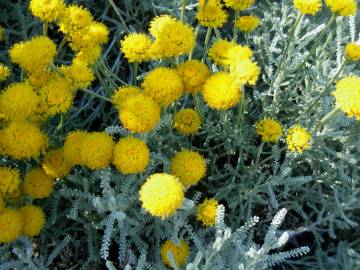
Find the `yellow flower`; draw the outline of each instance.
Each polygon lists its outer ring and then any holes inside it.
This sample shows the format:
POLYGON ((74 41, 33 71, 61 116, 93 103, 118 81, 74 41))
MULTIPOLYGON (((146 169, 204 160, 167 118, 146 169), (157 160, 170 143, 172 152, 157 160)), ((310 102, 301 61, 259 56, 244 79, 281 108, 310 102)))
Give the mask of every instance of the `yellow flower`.
POLYGON ((236 82, 238 84, 246 85, 245 84, 251 85, 255 85, 258 79, 260 73, 260 69, 258 65, 250 60, 242 60, 240 61, 235 61, 231 64, 230 65, 230 73, 236 82))
POLYGON ((322 1, 320 0, 293 0, 294 5, 301 13, 310 15, 314 15, 318 13, 321 10, 322 6, 322 1))
POLYGON ((23 196, 22 190, 22 186, 19 186, 17 189, 12 192, 7 194, 6 198, 6 202, 12 204, 18 204, 23 197, 22 194, 23 196))
POLYGON ((88 135, 89 134, 85 131, 78 130, 68 134, 65 140, 63 148, 64 152, 64 159, 73 166, 82 164, 81 163, 81 161, 79 153, 80 153, 82 143, 88 135))
POLYGON ((358 120, 360 120, 360 77, 356 76, 350 76, 344 78, 338 82, 336 86, 336 90, 332 93, 336 100, 336 106, 338 107, 345 113, 350 117, 354 117, 358 120))
POLYGON ((203 91, 204 99, 208 106, 214 109, 219 110, 227 110, 235 106, 240 100, 241 96, 240 87, 235 82, 230 74, 224 72, 220 72, 211 76, 205 83, 203 91))
POLYGON ((160 251, 162 260, 165 265, 169 267, 172 267, 168 256, 169 251, 172 255, 177 267, 182 267, 184 266, 189 255, 190 250, 189 247, 184 240, 181 239, 178 244, 174 243, 172 240, 168 240, 163 243, 160 251))
POLYGON ((175 155, 171 160, 171 171, 173 175, 177 176, 184 186, 187 187, 197 184, 206 174, 206 162, 203 156, 197 152, 189 150, 182 150, 175 155))
POLYGON ((65 34, 74 34, 78 31, 84 30, 85 29, 90 26, 90 25, 93 21, 93 18, 90 12, 81 6, 74 5, 70 5, 72 6, 67 7, 63 13, 60 19, 59 27, 61 31, 65 34))
POLYGON ((0 149, 2 146, 4 153, 16 159, 28 158, 37 157, 44 152, 48 145, 48 139, 46 135, 40 131, 40 127, 36 124, 30 122, 24 121, 18 121, 12 122, 10 124, 0 131, 0 149))
POLYGON ((271 118, 264 118, 256 123, 256 133, 261 136, 262 141, 265 142, 271 142, 275 143, 279 140, 283 133, 282 127, 279 121, 275 120, 271 118))
POLYGON ((204 226, 214 226, 216 222, 216 212, 219 205, 218 201, 214 199, 205 199, 197 208, 196 218, 199 222, 200 220, 204 226))
POLYGON ((11 72, 11 70, 5 65, 0 63, 0 82, 4 81, 10 76, 11 72))
POLYGON ((144 172, 149 162, 150 158, 150 152, 148 146, 141 140, 130 136, 121 139, 115 144, 113 155, 112 162, 119 171, 123 174, 134 174, 144 172))
POLYGON ((93 170, 108 167, 110 164, 111 159, 114 145, 114 143, 111 136, 103 132, 92 132, 87 135, 84 139, 80 147, 80 156, 81 164, 86 166, 93 170))
POLYGON ((24 70, 31 72, 35 72, 39 70, 43 70, 52 62, 54 57, 56 53, 56 46, 52 40, 46 36, 37 36, 28 41, 17 43, 13 45, 9 52, 12 63, 13 62, 20 65, 24 70))
POLYGON ((19 188, 20 184, 20 176, 18 171, 17 170, 5 167, 0 167, 0 193, 4 194, 11 193, 19 188))
POLYGON ((4 41, 5 37, 5 29, 4 28, 0 26, 0 42, 3 41, 4 41))
POLYGON ((356 43, 350 43, 346 45, 345 50, 345 56, 347 60, 352 61, 359 61, 360 59, 360 44, 356 43))
POLYGON ((180 97, 183 92, 184 88, 182 81, 178 74, 175 70, 169 68, 163 67, 157 67, 146 75, 142 84, 143 90, 144 88, 144 93, 163 106, 169 106, 180 97))
POLYGON ((39 88, 45 85, 52 79, 54 74, 53 73, 46 70, 40 70, 27 74, 27 79, 26 81, 35 89, 39 88))
POLYGON ((44 170, 40 168, 36 168, 29 171, 25 174, 24 182, 23 183, 23 193, 29 196, 33 199, 40 199, 49 197, 53 190, 54 186, 54 182, 53 178, 46 174, 44 170))
POLYGON ((65 9, 65 5, 63 1, 64 0, 31 0, 30 3, 29 8, 33 15, 41 20, 45 22, 52 22, 59 19, 65 9))
POLYGON ((226 61, 228 60, 228 53, 229 49, 237 45, 236 44, 236 43, 221 39, 217 40, 217 42, 216 40, 208 51, 208 55, 210 59, 214 61, 215 64, 223 66, 226 65, 226 61))
POLYGON ((100 57, 101 55, 102 47, 99 45, 96 44, 89 46, 78 51, 74 59, 74 62, 79 62, 84 64, 85 65, 89 66, 93 65, 100 57))
POLYGON ((357 1, 355 0, 325 0, 326 3, 332 12, 340 16, 352 16, 356 15, 357 9, 357 1))
POLYGON ((150 131, 154 129, 160 120, 160 106, 155 102, 151 98, 144 94, 138 94, 140 95, 129 96, 124 103, 119 113, 119 117, 120 121, 124 127, 134 133, 145 133, 150 131))
POLYGON ((94 75, 92 71, 87 65, 87 63, 85 63, 79 60, 77 61, 74 60, 71 66, 63 66, 59 69, 64 73, 66 79, 70 80, 73 84, 73 88, 78 89, 83 89, 89 87, 91 84, 95 79, 94 75))
POLYGON ((197 133, 201 125, 202 121, 199 115, 195 110, 191 109, 184 109, 175 113, 173 119, 173 125, 176 130, 180 133, 186 135, 193 135, 197 133))
POLYGON ((139 88, 132 86, 124 86, 126 87, 121 87, 117 89, 117 91, 113 94, 112 98, 112 102, 118 111, 120 111, 120 110, 127 99, 132 96, 139 94, 143 93, 142 92, 139 88))
POLYGON ((152 42, 150 38, 145 34, 139 33, 133 33, 128 35, 120 42, 121 50, 130 63, 147 61, 149 58, 149 50, 152 44, 152 42))
POLYGON ((228 14, 222 9, 222 5, 219 0, 214 0, 216 1, 210 1, 205 5, 204 1, 199 1, 199 9, 196 17, 200 25, 207 27, 211 27, 216 28, 222 27, 226 22, 228 17, 228 14))
POLYGON ((50 176, 56 178, 62 178, 68 175, 72 167, 71 163, 67 160, 65 159, 63 147, 58 149, 47 152, 42 163, 42 167, 45 172, 50 176))
POLYGON ((251 59, 253 55, 253 51, 249 48, 251 47, 247 46, 235 45, 228 49, 225 57, 223 61, 223 65, 230 65, 236 62, 238 62, 244 60, 251 60, 251 59))
POLYGON ((190 60, 183 63, 178 66, 177 71, 179 75, 182 80, 184 87, 184 92, 187 93, 194 93, 202 91, 202 87, 205 82, 210 75, 210 72, 208 66, 201 62, 197 60, 190 60))
POLYGON ((301 153, 309 148, 310 148, 311 134, 304 128, 297 124, 288 130, 286 140, 288 147, 288 149, 292 152, 297 152, 301 153))
POLYGON ((166 15, 161 15, 156 17, 152 19, 150 23, 149 32, 152 36, 156 38, 159 34, 166 26, 167 25, 177 21, 177 19, 169 15, 164 14, 166 15))
POLYGON ((104 44, 108 42, 109 35, 109 31, 106 25, 102 23, 98 22, 91 22, 88 29, 88 33, 87 36, 92 43, 100 44, 104 44))
POLYGON ((249 8, 250 7, 254 4, 255 0, 224 0, 226 6, 233 8, 231 9, 242 11, 249 8))
POLYGON ((174 214, 178 208, 182 205, 184 198, 183 186, 178 179, 174 176, 164 173, 157 173, 148 177, 146 181, 142 186, 139 192, 139 197, 143 208, 152 215, 164 219, 174 214))
POLYGON ((248 33, 249 33, 255 30, 260 24, 260 19, 256 16, 240 16, 234 23, 236 28, 238 28, 241 32, 248 33))
POLYGON ((43 210, 39 207, 34 205, 29 204, 20 208, 19 211, 21 214, 23 221, 23 225, 22 232, 25 236, 32 237, 33 237, 39 234, 45 223, 45 215, 43 210))
POLYGON ((14 210, 5 208, 0 214, 0 243, 8 243, 13 241, 20 237, 22 231, 23 223, 22 217, 19 211, 14 210))

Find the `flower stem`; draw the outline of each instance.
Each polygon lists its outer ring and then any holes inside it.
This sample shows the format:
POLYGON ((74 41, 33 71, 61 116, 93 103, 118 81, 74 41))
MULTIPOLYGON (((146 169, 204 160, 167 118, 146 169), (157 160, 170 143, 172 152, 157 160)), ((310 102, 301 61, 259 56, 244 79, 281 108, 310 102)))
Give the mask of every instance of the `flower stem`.
POLYGON ((108 102, 112 103, 112 100, 106 97, 100 95, 94 92, 87 89, 82 89, 80 90, 88 94, 103 100, 108 102))
POLYGON ((134 62, 133 67, 133 85, 137 86, 135 85, 137 85, 137 81, 138 65, 139 63, 138 62, 134 62))
POLYGON ((203 56, 201 62, 204 63, 205 61, 206 56, 207 54, 208 46, 212 30, 211 26, 210 28, 209 26, 207 29, 204 45, 204 51, 203 56))
POLYGON ((202 120, 203 121, 204 121, 204 117, 202 111, 199 98, 197 93, 194 93, 193 96, 194 101, 196 110, 200 116, 202 120))
POLYGON ((117 16, 119 17, 120 21, 124 28, 127 33, 131 32, 130 31, 125 22, 118 7, 115 4, 113 0, 108 0, 110 4, 113 8, 117 16))
POLYGON ((318 131, 320 127, 324 125, 332 119, 340 110, 340 108, 338 107, 334 107, 334 109, 332 110, 324 116, 316 126, 312 132, 311 133, 313 136, 318 131))
POLYGON ((43 25, 43 35, 46 36, 47 36, 48 30, 48 22, 44 22, 43 25))
POLYGON ((181 14, 180 18, 183 23, 184 21, 184 20, 186 9, 187 0, 182 0, 182 5, 181 14))
MULTIPOLYGON (((197 25, 195 31, 195 42, 197 39, 200 28, 199 25, 197 25)), ((191 51, 189 55, 188 60, 191 60, 193 56, 194 50, 196 46, 194 46, 194 47, 191 51)))
POLYGON ((261 154, 262 154, 262 151, 265 143, 266 142, 262 141, 259 147, 256 158, 255 167, 256 168, 257 168, 261 154))
POLYGON ((235 10, 234 24, 233 29, 233 39, 231 39, 235 42, 237 42, 237 36, 238 30, 236 26, 235 27, 235 22, 239 16, 239 10, 235 10))
POLYGON ((244 119, 245 109, 246 96, 245 89, 244 85, 240 85, 241 97, 238 113, 238 119, 236 124, 235 131, 239 132, 240 131, 242 130, 243 123, 244 119))

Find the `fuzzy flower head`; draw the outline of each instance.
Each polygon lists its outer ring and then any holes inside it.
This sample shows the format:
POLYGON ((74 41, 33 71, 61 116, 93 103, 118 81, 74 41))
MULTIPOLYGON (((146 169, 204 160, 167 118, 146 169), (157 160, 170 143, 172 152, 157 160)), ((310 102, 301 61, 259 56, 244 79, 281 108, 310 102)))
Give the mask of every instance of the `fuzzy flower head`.
POLYGON ((150 38, 145 34, 141 33, 133 33, 128 35, 120 42, 121 50, 130 63, 147 61, 149 58, 149 50, 152 44, 152 42, 150 38))
POLYGON ((260 19, 256 16, 240 16, 234 23, 236 28, 238 28, 241 32, 248 33, 249 33, 255 30, 260 24, 260 19))
POLYGON ((226 65, 226 61, 228 58, 228 53, 229 49, 237 45, 236 44, 236 43, 222 39, 218 39, 220 40, 215 41, 212 45, 208 51, 208 55, 211 60, 215 62, 214 63, 218 65, 224 66, 226 65))
POLYGON ((74 34, 80 31, 80 32, 90 26, 90 25, 93 21, 93 18, 90 12, 84 8, 80 6, 74 5, 70 5, 70 6, 66 8, 60 20, 59 26, 61 31, 65 34, 74 34))
POLYGON ((202 90, 202 87, 205 82, 210 75, 210 72, 208 66, 201 62, 197 60, 190 60, 183 63, 178 66, 177 71, 179 75, 182 80, 184 87, 184 92, 187 93, 191 93, 193 94, 202 90))
POLYGON ((62 178, 68 175, 69 174, 72 167, 72 165, 69 161, 65 159, 63 147, 58 149, 47 152, 44 158, 42 163, 42 167, 45 172, 45 173, 54 178, 62 178))
POLYGON ((216 222, 216 212, 219 205, 218 201, 212 198, 210 199, 206 199, 197 207, 196 218, 199 222, 200 220, 204 226, 214 226, 216 222))
POLYGON ((256 62, 252 62, 251 60, 242 60, 240 61, 234 61, 230 66, 230 72, 237 84, 246 85, 255 85, 258 79, 260 73, 260 69, 256 62))
POLYGON ((0 243, 8 243, 16 240, 21 234, 23 225, 23 221, 22 216, 20 212, 15 210, 5 208, 0 214, 0 243))
POLYGON ((4 81, 10 76, 11 72, 10 68, 5 65, 0 63, 0 82, 4 81))
POLYGON ((148 177, 146 181, 142 186, 139 192, 139 197, 143 208, 153 216, 162 218, 163 219, 173 215, 176 211, 182 205, 184 198, 183 186, 179 180, 175 176, 164 173, 157 173, 148 177))
POLYGON ((256 123, 256 132, 260 137, 261 135, 261 140, 264 142, 270 142, 275 143, 279 140, 283 133, 282 127, 280 123, 276 120, 269 118, 264 118, 256 123))
POLYGON ((241 61, 245 60, 250 61, 254 54, 250 47, 248 46, 235 45, 227 50, 226 55, 223 61, 223 64, 226 65, 231 65, 240 61, 241 61))
POLYGON ((195 110, 191 109, 182 109, 174 114, 173 121, 173 125, 176 130, 180 133, 184 135, 193 135, 197 133, 201 125, 202 121, 200 116, 195 110))
POLYGON ((172 255, 177 267, 183 267, 185 264, 190 252, 190 248, 189 247, 184 240, 180 239, 178 244, 174 243, 172 240, 168 240, 163 243, 160 251, 162 260, 165 265, 169 267, 172 267, 170 260, 168 256, 169 251, 172 255))
POLYGON ((332 12, 340 16, 352 16, 356 15, 357 9, 357 1, 355 0, 325 0, 326 3, 332 12))
POLYGON ((231 8, 235 10, 244 11, 244 10, 249 8, 254 4, 255 0, 224 0, 226 6, 231 8))
POLYGON ((160 107, 153 99, 148 96, 144 94, 139 94, 127 98, 120 110, 119 117, 120 121, 124 127, 134 133, 145 133, 150 131, 154 129, 160 120, 160 107))
POLYGON ((197 152, 189 150, 182 150, 175 155, 171 160, 171 171, 173 175, 177 176, 184 186, 187 187, 197 184, 206 174, 206 162, 203 156, 197 152))
POLYGON ((91 39, 91 43, 95 43, 100 45, 103 44, 107 43, 109 38, 109 30, 105 24, 98 22, 91 22, 88 28, 88 32, 86 36, 89 40, 90 41, 91 39))
POLYGON ((65 140, 63 148, 64 154, 64 159, 73 166, 82 164, 81 163, 81 159, 79 154, 81 149, 81 145, 88 135, 88 133, 84 131, 78 130, 68 134, 65 140))
POLYGON ((149 32, 152 36, 156 38, 167 25, 177 21, 177 19, 169 15, 164 14, 156 17, 152 19, 150 23, 149 32))
POLYGON ((298 9, 301 13, 309 15, 314 15, 318 13, 321 10, 322 6, 322 1, 320 0, 294 0, 293 2, 296 9, 298 9))
POLYGON ((142 84, 143 89, 145 94, 149 96, 155 101, 161 105, 166 107, 170 105, 180 97, 183 92, 184 88, 182 81, 178 74, 175 70, 169 68, 163 67, 157 67, 146 75, 142 84))
POLYGON ((23 221, 22 234, 29 237, 33 237, 39 234, 40 232, 44 226, 45 222, 45 215, 43 210, 39 207, 34 205, 29 204, 20 208, 19 211, 21 214, 23 221))
POLYGON ((11 193, 18 189, 20 185, 20 175, 18 171, 17 170, 6 167, 0 167, 0 194, 6 194, 11 193))
POLYGON ((345 50, 345 56, 347 60, 352 61, 359 61, 360 59, 360 44, 356 43, 350 43, 346 45, 345 50))
POLYGON ((311 134, 304 128, 297 124, 288 130, 286 140, 287 146, 288 144, 288 149, 292 152, 297 152, 301 154, 305 150, 309 149, 310 148, 311 134))
POLYGON ((88 88, 95 79, 95 77, 92 71, 88 66, 86 62, 78 61, 74 60, 70 66, 63 66, 59 69, 63 72, 66 79, 72 82, 73 88, 78 89, 88 88))
POLYGON ((222 27, 226 22, 228 17, 228 14, 222 9, 222 5, 219 0, 215 0, 209 1, 205 4, 204 1, 199 0, 199 9, 196 17, 200 25, 207 27, 211 27, 216 28, 222 27))
POLYGON ((128 98, 132 96, 137 95, 142 93, 140 89, 136 87, 132 86, 124 86, 126 87, 121 87, 116 90, 111 99, 113 104, 119 112, 126 100, 128 98))
POLYGON ((30 3, 29 8, 32 14, 39 19, 44 22, 52 22, 58 20, 61 16, 65 10, 65 5, 63 1, 64 0, 31 0, 30 3))
POLYGON ((203 89, 204 100, 208 105, 210 107, 217 110, 227 110, 235 106, 239 102, 241 97, 241 93, 239 85, 235 83, 234 79, 230 74, 223 72, 218 72, 210 77, 206 82, 203 89))
POLYGON ((23 192, 27 195, 33 199, 40 199, 49 197, 53 190, 54 186, 54 179, 48 175, 47 175, 43 169, 39 168, 36 168, 29 171, 25 174, 25 176, 23 184, 23 192))
POLYGON ((141 140, 130 136, 121 139, 115 144, 113 155, 112 162, 119 171, 123 174, 135 174, 144 172, 149 162, 150 158, 150 152, 148 146, 141 140))
POLYGON ((351 77, 346 77, 339 81, 336 86, 336 90, 332 93, 336 100, 336 106, 338 107, 345 113, 350 117, 354 117, 358 120, 360 120, 360 77, 356 76, 349 76, 351 77))

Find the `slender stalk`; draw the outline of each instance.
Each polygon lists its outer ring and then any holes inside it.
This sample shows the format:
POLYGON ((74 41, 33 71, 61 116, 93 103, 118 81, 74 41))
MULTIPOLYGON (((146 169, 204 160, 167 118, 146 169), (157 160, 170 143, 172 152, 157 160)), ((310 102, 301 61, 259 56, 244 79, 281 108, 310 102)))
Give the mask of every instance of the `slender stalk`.
POLYGON ((241 97, 238 113, 238 118, 236 124, 235 131, 240 132, 238 131, 242 130, 243 123, 245 111, 245 107, 246 97, 245 89, 244 85, 240 85, 241 97))
POLYGON ((133 84, 136 85, 137 85, 137 79, 138 67, 139 63, 138 62, 134 62, 133 69, 133 84))
POLYGON ((112 103, 112 100, 106 97, 100 95, 94 92, 87 89, 80 89, 84 92, 88 94, 103 100, 108 102, 112 103))
POLYGON ((316 133, 320 128, 320 127, 324 125, 332 119, 340 110, 340 108, 338 107, 334 107, 334 109, 325 115, 316 126, 312 132, 310 133, 313 135, 317 134, 316 133))
POLYGON ((212 30, 211 26, 210 28, 209 26, 207 29, 204 45, 204 51, 203 56, 201 62, 203 63, 205 62, 206 54, 207 56, 208 45, 210 38, 212 30))
POLYGON ((194 101, 196 110, 200 116, 202 120, 203 121, 204 121, 204 117, 202 111, 199 98, 197 93, 194 93, 193 96, 194 101))
POLYGON ((113 0, 108 0, 110 4, 113 8, 117 16, 119 17, 120 21, 124 28, 127 33, 131 32, 130 31, 125 22, 118 7, 115 4, 113 0))
MULTIPOLYGON (((200 28, 198 24, 195 29, 195 42, 197 39, 200 28)), ((191 51, 189 55, 188 60, 191 60, 193 56, 194 51, 196 46, 194 46, 194 47, 191 51)))
POLYGON ((57 58, 62 50, 66 43, 67 36, 65 35, 62 40, 57 49, 56 54, 54 58, 54 59, 58 59, 57 58))
POLYGON ((43 25, 43 35, 46 36, 47 36, 48 30, 48 22, 44 22, 43 25))
POLYGON ((262 151, 265 143, 266 142, 262 141, 259 147, 256 158, 255 167, 256 168, 257 168, 261 154, 262 154, 262 151))
POLYGON ((186 9, 187 0, 182 0, 182 4, 181 15, 180 17, 181 21, 185 21, 184 20, 186 9))
POLYGON ((236 26, 235 27, 235 22, 239 16, 239 10, 235 10, 234 24, 233 27, 233 39, 231 39, 235 42, 237 42, 237 36, 238 30, 236 26))
POLYGON ((276 154, 280 154, 281 153, 287 149, 287 145, 283 146, 282 148, 280 148, 278 153, 270 155, 270 156, 261 161, 258 165, 259 166, 264 164, 268 161, 275 157, 276 154))

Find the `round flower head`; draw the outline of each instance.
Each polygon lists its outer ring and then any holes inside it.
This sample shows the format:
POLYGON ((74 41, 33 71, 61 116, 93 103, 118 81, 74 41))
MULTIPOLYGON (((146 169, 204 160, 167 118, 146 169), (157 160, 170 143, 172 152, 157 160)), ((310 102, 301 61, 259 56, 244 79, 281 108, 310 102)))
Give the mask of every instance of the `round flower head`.
POLYGON ((65 159, 63 147, 58 149, 47 152, 42 163, 42 167, 45 172, 45 173, 54 178, 62 178, 68 175, 71 169, 72 165, 69 161, 65 159))
POLYGON ((182 267, 184 266, 189 255, 190 250, 189 247, 184 240, 180 239, 178 244, 174 243, 172 240, 168 240, 163 243, 160 251, 162 260, 165 265, 169 267, 172 267, 170 260, 168 256, 169 251, 172 255, 177 267, 182 267))
POLYGON ((150 131, 154 129, 160 120, 160 106, 148 96, 144 94, 139 94, 127 98, 122 107, 119 114, 120 121, 124 127, 134 133, 145 133, 150 131))
POLYGON ((20 176, 18 171, 17 170, 5 167, 0 167, 0 193, 4 194, 11 193, 19 188, 20 184, 20 176))
POLYGON ((236 43, 221 39, 220 39, 216 41, 215 41, 211 47, 208 51, 208 55, 210 59, 214 61, 215 64, 223 66, 227 64, 225 63, 228 58, 228 50, 233 47, 236 46, 236 43))
POLYGON ((70 5, 72 6, 67 7, 64 12, 59 24, 60 30, 61 31, 65 34, 73 34, 77 32, 87 28, 93 22, 93 18, 90 12, 84 8, 80 6, 74 5, 70 5))
POLYGON ((112 102, 118 111, 120 111, 121 108, 127 99, 128 98, 135 95, 140 94, 142 93, 140 89, 136 87, 130 86, 124 86, 126 87, 121 87, 117 89, 117 91, 113 94, 112 98, 112 102))
POLYGON ((23 197, 22 186, 19 186, 17 189, 12 192, 7 194, 6 197, 6 202, 10 203, 11 204, 18 204, 23 197))
POLYGON ((286 140, 288 147, 288 149, 292 152, 296 152, 301 153, 309 148, 310 148, 311 134, 304 128, 297 124, 288 130, 286 140))
MULTIPOLYGON (((96 45, 91 45, 78 51, 74 59, 75 62, 79 62, 84 64, 85 65, 90 66, 92 65, 100 58, 102 49, 101 45, 100 45, 94 44, 96 45)), ((89 72, 89 68, 88 71, 86 72, 89 72)))
POLYGON ((87 36, 92 43, 95 43, 100 45, 108 42, 109 35, 109 31, 106 25, 102 23, 98 22, 91 22, 88 29, 88 33, 87 36))
POLYGON ((238 28, 241 32, 248 33, 249 33, 255 30, 260 24, 260 19, 256 16, 240 16, 234 23, 236 28, 238 28))
POLYGON ((148 146, 141 140, 130 136, 120 139, 116 144, 114 148, 112 162, 119 171, 123 174, 134 174, 144 172, 149 162, 150 158, 150 152, 148 146))
POLYGON ((54 186, 54 182, 53 178, 47 175, 43 169, 40 168, 36 168, 29 171, 25 174, 25 176, 23 184, 23 193, 29 196, 33 199, 40 199, 50 197, 48 196, 52 193, 54 186))
POLYGON ((350 43, 346 45, 345 50, 345 56, 347 60, 352 61, 359 61, 360 59, 360 44, 356 43, 350 43))
POLYGON ((180 97, 183 92, 184 88, 182 81, 178 74, 175 70, 168 68, 162 67, 158 67, 151 71, 146 75, 142 84, 143 89, 145 94, 149 96, 161 105, 166 106, 170 105, 180 97))
POLYGON ((230 72, 237 84, 246 85, 246 84, 251 85, 255 85, 258 79, 260 73, 260 69, 258 65, 250 60, 242 60, 240 61, 235 61, 231 64, 230 65, 230 72))
POLYGON ((38 235, 44 226, 45 222, 45 216, 44 211, 40 207, 33 205, 29 204, 24 206, 19 209, 19 211, 21 214, 23 221, 22 233, 26 236, 31 237, 38 235))
POLYGON ((202 90, 202 87, 205 82, 210 75, 210 72, 208 66, 201 62, 197 60, 189 60, 179 65, 177 69, 178 74, 182 80, 184 88, 184 92, 187 93, 193 93, 193 94, 202 90))
POLYGON ((199 3, 199 9, 196 17, 200 25, 207 27, 211 27, 216 28, 222 27, 226 22, 228 17, 227 13, 222 9, 222 6, 219 0, 214 0, 208 1, 205 6, 204 0, 200 0, 199 3))
POLYGON ((254 4, 255 0, 224 0, 226 6, 232 8, 232 9, 242 11, 249 8, 250 7, 254 4))
POLYGON ((86 136, 81 144, 80 149, 80 156, 81 164, 86 166, 93 170, 108 167, 110 164, 111 159, 114 145, 114 143, 111 136, 103 132, 92 132, 86 136))
POLYGON ((159 33, 166 27, 166 25, 170 24, 177 21, 177 19, 169 15, 168 15, 164 14, 166 15, 161 15, 156 17, 152 19, 150 23, 149 32, 153 37, 157 38, 159 33))
POLYGON ((182 205, 184 198, 183 186, 178 179, 174 176, 164 173, 158 173, 152 175, 148 177, 146 181, 142 186, 139 192, 139 197, 143 208, 152 215, 164 219, 168 217, 173 215, 176 211, 182 205))
POLYGON ((294 5, 296 9, 298 9, 301 13, 309 15, 314 15, 318 13, 321 10, 322 6, 322 1, 320 0, 293 0, 294 5))
POLYGON ((326 3, 332 12, 340 16, 352 16, 356 15, 357 9, 357 1, 355 0, 325 0, 326 3))
POLYGON ((244 60, 250 61, 253 55, 253 51, 251 50, 249 46, 246 46, 236 45, 228 49, 225 57, 223 61, 223 64, 230 65, 236 62, 238 62, 244 60))
POLYGON ((214 226, 216 222, 216 212, 219 205, 218 201, 214 199, 205 199, 202 203, 198 205, 197 209, 196 218, 199 222, 200 220, 204 226, 214 226))
POLYGON ((68 66, 64 66, 59 69, 64 73, 66 79, 70 80, 72 82, 73 88, 77 89, 81 89, 86 88, 91 85, 92 81, 96 80, 92 71, 87 65, 87 64, 81 61, 73 61, 72 65, 68 66))
POLYGON ((173 119, 173 125, 176 130, 180 133, 186 135, 193 135, 197 133, 200 127, 202 122, 201 118, 197 112, 195 110, 191 109, 184 109, 175 113, 173 119))
POLYGON ((23 221, 22 216, 20 212, 15 210, 5 208, 0 214, 0 243, 8 243, 13 241, 20 237, 22 230, 23 225, 23 221))
POLYGON ((54 57, 56 53, 56 46, 50 38, 46 36, 39 36, 31 39, 31 40, 14 44, 9 52, 11 61, 19 65, 25 70, 29 72, 34 72, 44 68, 52 62, 54 57))
POLYGON ((4 81, 10 76, 11 72, 11 70, 5 65, 0 63, 0 82, 4 81))
POLYGON ((260 137, 261 135, 261 140, 264 142, 271 142, 275 143, 279 140, 283 133, 282 127, 280 123, 276 120, 269 118, 264 118, 256 123, 256 132, 260 137))
POLYGON ((64 0, 31 0, 30 3, 29 8, 33 15, 38 18, 42 21, 47 22, 52 22, 59 19, 65 9, 65 5, 63 1, 64 0))
POLYGON ((349 76, 351 77, 346 77, 339 81, 336 86, 336 90, 332 93, 336 100, 336 106, 338 107, 345 113, 350 117, 354 117, 358 120, 360 120, 360 77, 356 76, 349 76))
POLYGON ((133 33, 128 35, 120 42, 121 50, 130 63, 135 62, 141 62, 146 61, 150 58, 148 53, 152 43, 151 39, 145 34, 139 33, 133 33))
POLYGON ((20 120, 22 121, 11 122, 10 124, 0 131, 0 149, 2 146, 4 153, 16 159, 29 158, 38 157, 40 153, 44 152, 48 145, 48 139, 46 135, 42 133, 38 125, 33 123, 20 120))
POLYGON ((197 152, 189 150, 182 150, 175 155, 171 160, 171 171, 173 175, 177 176, 184 186, 187 187, 197 184, 206 174, 206 162, 203 156, 197 152))
POLYGON ((208 105, 210 107, 217 110, 227 110, 233 107, 240 101, 241 95, 240 88, 235 82, 231 75, 222 71, 211 76, 206 82, 203 89, 204 100, 208 105))
POLYGON ((85 131, 78 130, 68 134, 65 140, 63 148, 64 154, 64 159, 73 166, 82 164, 81 163, 81 161, 79 153, 80 153, 82 143, 88 135, 89 134, 85 131))

